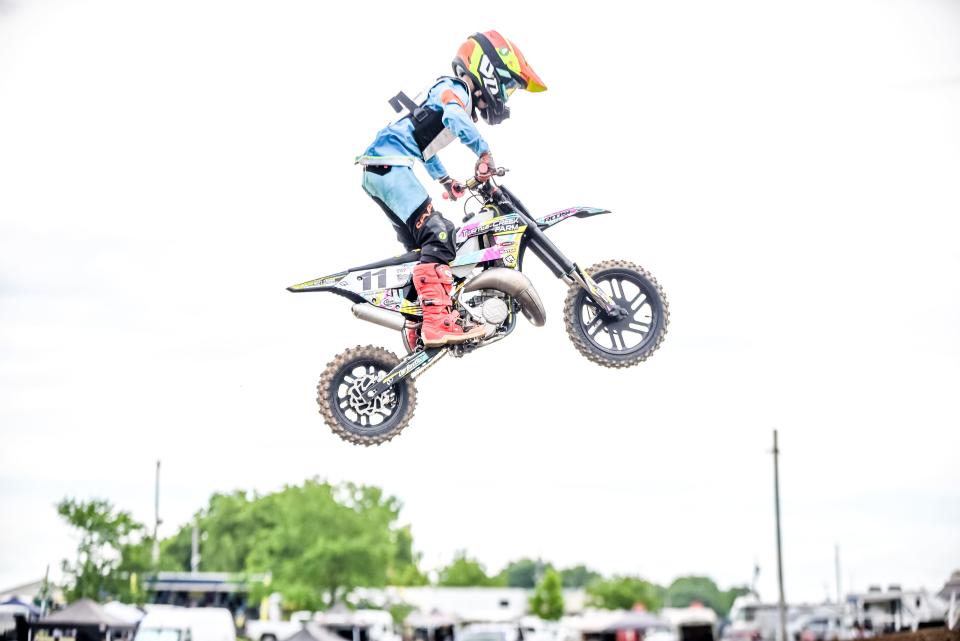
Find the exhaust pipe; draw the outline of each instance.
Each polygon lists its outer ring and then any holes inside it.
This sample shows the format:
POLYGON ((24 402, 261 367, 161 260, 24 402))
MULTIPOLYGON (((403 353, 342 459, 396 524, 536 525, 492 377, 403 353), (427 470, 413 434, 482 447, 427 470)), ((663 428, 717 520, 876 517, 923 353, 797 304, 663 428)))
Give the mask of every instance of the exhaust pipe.
POLYGON ((380 308, 368 303, 357 303, 352 306, 352 313, 359 319, 383 326, 384 327, 398 331, 402 330, 405 320, 403 316, 399 313, 380 308))
POLYGON ((468 282, 464 288, 465 293, 483 289, 494 289, 505 293, 513 297, 519 302, 523 315, 535 326, 543 326, 546 319, 546 314, 539 296, 529 279, 522 273, 512 269, 496 267, 483 272, 468 282))

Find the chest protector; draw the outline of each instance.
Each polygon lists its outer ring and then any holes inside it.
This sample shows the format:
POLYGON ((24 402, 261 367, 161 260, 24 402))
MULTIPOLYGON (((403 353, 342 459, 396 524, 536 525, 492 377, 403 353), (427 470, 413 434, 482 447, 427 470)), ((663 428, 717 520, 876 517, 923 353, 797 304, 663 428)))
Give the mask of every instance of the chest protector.
MULTIPOLYGON (((411 120, 413 124, 413 136, 425 162, 438 152, 456 139, 455 134, 443 125, 442 119, 443 111, 426 106, 430 92, 436 83, 416 96, 416 100, 412 100, 402 91, 388 101, 397 113, 401 113, 405 108, 409 113, 404 117, 411 120)), ((457 78, 456 80, 466 88, 465 84, 457 78)))

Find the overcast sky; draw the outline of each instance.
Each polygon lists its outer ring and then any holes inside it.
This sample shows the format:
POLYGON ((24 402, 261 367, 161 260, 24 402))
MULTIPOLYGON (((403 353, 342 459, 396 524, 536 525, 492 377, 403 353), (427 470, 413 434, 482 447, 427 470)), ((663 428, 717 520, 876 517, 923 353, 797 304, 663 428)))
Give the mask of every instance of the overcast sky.
MULTIPOLYGON (((724 586, 749 582, 756 561, 762 597, 776 597, 771 438, 780 428, 786 594, 789 600, 818 600, 833 592, 833 548, 840 544, 844 590, 876 583, 937 588, 960 563, 960 232, 960 4, 943 0, 629 3, 485 2, 471 9, 362 2, 196 0, 0 0, 0 588, 35 579, 73 553, 75 542, 53 509, 63 496, 103 497, 151 522, 154 461, 162 458, 162 535, 170 535, 215 492, 244 488, 267 492, 312 476, 375 484, 400 497, 428 570, 464 547, 494 571, 514 557, 534 556, 667 582, 683 573, 707 573, 724 586), (516 41, 550 90, 513 96, 513 118, 494 129, 480 124, 498 163, 513 170, 505 182, 538 214, 580 204, 610 208, 615 215, 566 222, 549 233, 582 266, 617 257, 645 265, 664 285, 672 314, 667 340, 652 360, 623 372, 596 367, 577 353, 562 330, 563 285, 530 256, 527 269, 547 307, 546 327, 521 326, 508 340, 459 360, 447 359, 418 381, 417 415, 400 439, 376 449, 343 444, 323 424, 313 397, 324 364, 345 347, 370 343, 401 351, 399 335, 352 319, 347 300, 325 295, 290 295, 285 286, 397 253, 393 230, 360 187, 360 171, 351 163, 393 114, 386 101, 401 88, 411 95, 443 73, 465 36, 492 27, 516 41)), ((469 152, 452 147, 441 155, 451 172, 465 178, 473 168, 469 152)), ((458 221, 458 205, 442 210, 458 221)))

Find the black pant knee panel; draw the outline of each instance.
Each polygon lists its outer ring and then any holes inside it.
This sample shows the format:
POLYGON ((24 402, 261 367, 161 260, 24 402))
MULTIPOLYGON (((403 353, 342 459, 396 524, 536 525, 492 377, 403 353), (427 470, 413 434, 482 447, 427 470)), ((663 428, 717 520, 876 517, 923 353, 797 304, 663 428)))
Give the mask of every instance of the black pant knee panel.
POLYGON ((421 250, 421 263, 449 263, 456 257, 455 232, 455 225, 433 208, 431 199, 427 198, 414 212, 405 223, 379 198, 371 197, 381 208, 390 220, 397 234, 397 238, 408 252, 418 248, 421 250))
POLYGON ((407 222, 407 226, 413 238, 421 250, 421 263, 450 263, 456 257, 455 232, 455 225, 444 217, 439 211, 434 210, 429 197, 414 213, 407 222))

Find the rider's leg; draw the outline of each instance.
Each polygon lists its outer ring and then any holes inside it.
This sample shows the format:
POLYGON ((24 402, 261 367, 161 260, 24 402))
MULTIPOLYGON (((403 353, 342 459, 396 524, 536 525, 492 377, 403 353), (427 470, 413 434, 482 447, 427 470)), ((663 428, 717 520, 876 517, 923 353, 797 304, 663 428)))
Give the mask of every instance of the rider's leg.
POLYGON ((408 252, 419 248, 407 225, 407 220, 428 195, 409 169, 404 167, 378 166, 365 166, 362 185, 365 191, 378 205, 390 221, 397 234, 397 238, 408 252), (401 176, 404 170, 411 174, 407 177, 401 176))
POLYGON ((398 237, 408 248, 412 245, 421 248, 421 259, 414 271, 414 285, 421 300, 424 319, 421 336, 425 345, 429 347, 463 342, 484 336, 484 329, 478 326, 464 330, 457 322, 458 314, 451 309, 450 293, 453 281, 448 263, 456 256, 454 225, 433 208, 430 198, 409 167, 399 166, 389 167, 369 166, 364 170, 363 188, 380 205, 397 230, 398 237))
POLYGON ((449 264, 456 256, 455 226, 432 207, 429 197, 407 222, 415 240, 421 248, 421 259, 413 273, 414 285, 420 297, 424 320, 421 330, 421 337, 425 346, 430 347, 460 343, 484 336, 486 330, 481 326, 475 326, 465 329, 457 323, 459 314, 451 309, 452 302, 449 295, 453 284, 453 278, 449 264))

